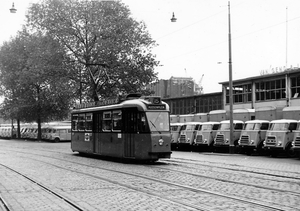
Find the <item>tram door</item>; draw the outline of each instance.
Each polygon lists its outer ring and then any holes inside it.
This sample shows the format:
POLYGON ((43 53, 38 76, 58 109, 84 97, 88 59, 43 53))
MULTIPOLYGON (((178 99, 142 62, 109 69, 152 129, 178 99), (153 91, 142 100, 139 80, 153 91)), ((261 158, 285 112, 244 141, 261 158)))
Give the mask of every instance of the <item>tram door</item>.
POLYGON ((93 121, 93 139, 93 153, 99 153, 101 152, 100 147, 101 146, 100 141, 100 137, 101 133, 100 132, 102 129, 102 113, 95 113, 93 117, 94 118, 93 121))
POLYGON ((137 131, 137 116, 138 114, 136 109, 127 109, 123 111, 123 115, 124 135, 124 157, 128 157, 133 158, 135 157, 135 138, 137 131))

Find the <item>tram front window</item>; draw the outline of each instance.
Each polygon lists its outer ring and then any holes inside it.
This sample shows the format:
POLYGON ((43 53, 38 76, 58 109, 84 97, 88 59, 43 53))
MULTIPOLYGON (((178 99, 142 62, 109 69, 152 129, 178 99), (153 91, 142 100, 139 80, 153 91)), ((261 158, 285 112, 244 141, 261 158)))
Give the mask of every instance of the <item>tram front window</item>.
POLYGON ((154 131, 152 132, 159 131, 169 131, 169 117, 167 112, 146 112, 147 120, 148 120, 148 124, 150 128, 150 131, 154 131))

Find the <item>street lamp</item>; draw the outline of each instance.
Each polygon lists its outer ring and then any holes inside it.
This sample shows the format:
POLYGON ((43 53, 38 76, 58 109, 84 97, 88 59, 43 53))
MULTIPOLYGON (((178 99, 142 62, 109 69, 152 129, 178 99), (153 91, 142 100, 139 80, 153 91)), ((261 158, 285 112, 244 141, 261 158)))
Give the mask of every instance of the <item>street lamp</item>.
POLYGON ((174 11, 171 19, 171 22, 176 22, 177 21, 177 17, 176 19, 175 16, 174 11))
POLYGON ((13 8, 9 9, 11 13, 16 13, 17 9, 15 9, 14 3, 12 3, 12 7, 13 8))

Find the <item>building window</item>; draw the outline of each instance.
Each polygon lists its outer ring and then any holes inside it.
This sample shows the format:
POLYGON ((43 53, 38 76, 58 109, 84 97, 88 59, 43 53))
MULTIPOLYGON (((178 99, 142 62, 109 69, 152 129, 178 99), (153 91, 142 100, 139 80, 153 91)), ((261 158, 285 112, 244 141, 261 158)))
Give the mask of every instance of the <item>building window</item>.
POLYGON ((256 97, 256 101, 276 100, 286 98, 286 90, 285 79, 277 79, 279 80, 265 81, 255 83, 256 90, 255 88, 256 97))
POLYGON ((300 74, 299 76, 293 77, 291 77, 291 98, 300 98, 300 74))
MULTIPOLYGON (((248 84, 244 85, 234 86, 232 87, 233 95, 233 103, 244 103, 251 102, 252 100, 252 88, 251 84, 248 84)), ((229 87, 226 87, 226 103, 229 103, 229 87)))

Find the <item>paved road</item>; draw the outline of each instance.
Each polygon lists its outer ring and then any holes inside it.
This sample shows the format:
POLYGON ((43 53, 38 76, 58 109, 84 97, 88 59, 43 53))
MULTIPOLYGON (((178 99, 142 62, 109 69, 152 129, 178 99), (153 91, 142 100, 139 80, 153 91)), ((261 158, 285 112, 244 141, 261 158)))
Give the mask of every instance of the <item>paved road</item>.
POLYGON ((95 158, 79 156, 71 151, 69 143, 52 143, 12 140, 0 140, 0 198, 4 199, 0 205, 0 210, 82 210, 164 210, 261 210, 273 210, 268 208, 246 203, 234 199, 240 198, 250 202, 260 202, 271 207, 275 206, 275 210, 300 210, 300 160, 288 158, 275 158, 260 156, 248 156, 235 154, 202 153, 174 151, 171 159, 164 160, 156 165, 147 165, 117 162, 95 158), (232 198, 225 198, 221 195, 227 195, 232 198))

